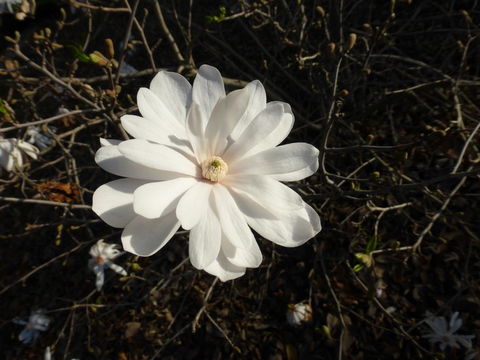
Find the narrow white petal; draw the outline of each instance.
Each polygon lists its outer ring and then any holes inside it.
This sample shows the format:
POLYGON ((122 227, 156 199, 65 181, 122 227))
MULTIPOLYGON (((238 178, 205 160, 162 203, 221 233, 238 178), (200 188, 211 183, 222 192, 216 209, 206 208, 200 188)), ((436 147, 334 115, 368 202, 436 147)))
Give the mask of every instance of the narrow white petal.
POLYGON ((123 140, 112 139, 100 138, 99 141, 101 146, 106 146, 117 145, 123 141, 123 140))
POLYGON ((176 210, 176 214, 182 226, 185 230, 189 230, 198 224, 208 205, 208 200, 210 196, 212 185, 206 182, 200 181, 185 192, 178 203, 176 210))
POLYGON ((227 146, 230 134, 244 114, 247 108, 250 96, 248 91, 244 89, 241 89, 230 92, 226 97, 219 99, 213 110, 205 131, 205 136, 208 142, 210 151, 209 156, 224 154, 223 153, 227 146))
POLYGON ((16 144, 18 147, 20 149, 26 153, 27 155, 36 160, 40 151, 39 150, 37 147, 29 143, 22 140, 17 140, 16 144))
POLYGON ((270 133, 277 127, 279 119, 283 116, 284 110, 283 106, 280 104, 275 104, 271 106, 268 106, 254 118, 239 137, 237 141, 230 146, 222 157, 229 163, 246 155, 250 149, 256 146, 267 138, 270 133))
POLYGON ((152 79, 150 86, 150 90, 159 98, 169 111, 182 126, 184 126, 188 108, 190 107, 191 101, 192 86, 183 76, 175 72, 161 71, 152 79))
POLYGON ((266 93, 261 81, 255 80, 246 85, 244 89, 249 93, 249 99, 247 108, 243 115, 233 130, 230 136, 235 142, 238 138, 250 123, 259 113, 265 109, 266 105, 266 93))
POLYGON ((219 218, 222 230, 224 234, 228 239, 232 245, 238 248, 246 250, 250 249, 255 241, 254 235, 248 226, 246 220, 228 191, 221 185, 213 185, 213 191, 216 207, 218 210, 219 218))
POLYGON ((245 267, 236 266, 229 261, 221 251, 216 260, 203 269, 210 274, 215 276, 219 278, 223 282, 224 282, 238 278, 245 274, 245 267))
POLYGON ((104 270, 104 266, 102 265, 96 264, 98 265, 94 266, 93 271, 94 272, 96 276, 96 280, 95 283, 97 291, 101 291, 102 288, 104 284, 105 277, 104 270))
POLYGON ((244 215, 250 227, 263 237, 279 245, 287 247, 295 247, 301 245, 316 235, 321 229, 320 219, 317 213, 308 204, 304 203, 302 208, 290 211, 271 211, 268 215, 268 210, 256 200, 243 194, 232 191, 230 191, 240 210, 244 215), (262 216, 266 212, 266 216, 262 216))
MULTIPOLYGON (((219 71, 214 67, 207 65, 202 65, 199 69, 193 84, 192 95, 192 100, 198 104, 199 104, 204 116, 203 118, 208 121, 214 107, 219 99, 225 96, 225 92, 223 80, 219 71)), ((204 126, 205 129, 206 122, 204 126)))
POLYGON ((291 179, 300 180, 296 178, 300 175, 310 176, 318 170, 318 159, 319 151, 312 145, 305 143, 293 143, 266 150, 251 156, 242 158, 241 160, 234 162, 229 166, 229 174, 247 174, 268 175, 282 179, 291 179))
POLYGON ((119 228, 123 228, 136 217, 133 207, 133 192, 139 187, 147 183, 147 181, 126 178, 112 181, 101 186, 93 193, 92 210, 104 221, 111 226, 119 228))
POLYGON ((217 257, 220 251, 221 243, 221 227, 217 216, 213 209, 213 200, 212 195, 210 195, 209 202, 209 206, 197 225, 192 228, 189 239, 189 254, 190 260, 193 266, 198 269, 202 269, 214 261, 217 257))
POLYGON ((122 267, 116 264, 109 260, 105 262, 105 265, 109 267, 112 270, 121 275, 126 276, 127 274, 126 270, 122 267))
POLYGON ((263 206, 273 212, 280 211, 293 211, 297 209, 303 208, 304 203, 301 197, 294 191, 287 186, 267 176, 257 175, 238 175, 227 179, 224 184, 233 190, 259 202, 263 206))
POLYGON ((259 142, 254 146, 249 149, 244 155, 246 157, 257 153, 265 150, 273 148, 281 143, 289 134, 293 127, 294 121, 294 117, 293 113, 289 104, 282 102, 275 101, 267 104, 266 106, 269 107, 280 105, 283 107, 283 113, 276 121, 275 127, 263 140, 259 142))
POLYGON ((168 133, 183 139, 185 138, 185 132, 184 125, 182 126, 180 121, 175 118, 159 98, 150 90, 146 88, 142 88, 138 91, 137 98, 138 108, 143 117, 150 121, 160 123, 164 129, 168 129, 168 133))
POLYGON ((152 182, 144 185, 135 190, 134 194, 133 209, 137 214, 150 219, 154 219, 166 214, 174 210, 181 196, 192 186, 197 183, 197 179, 189 177, 190 178, 179 178, 171 180, 159 182, 152 182))
POLYGON ((9 143, 10 142, 3 140, 5 141, 0 141, 0 165, 6 170, 10 172, 13 170, 14 166, 14 158, 10 155, 13 148, 13 145, 9 143))
POLYGON ((150 168, 136 163, 128 159, 122 154, 120 152, 117 145, 105 145, 96 152, 95 158, 95 162, 106 171, 119 176, 152 180, 166 180, 176 178, 180 175, 176 172, 164 171, 150 168))
POLYGON ((205 156, 207 156, 205 151, 206 145, 204 130, 204 125, 207 121, 203 119, 203 113, 200 108, 198 104, 194 103, 193 102, 187 117, 186 130, 187 137, 192 147, 197 160, 200 164, 202 160, 203 162, 205 156))
POLYGON ((149 256, 160 250, 173 236, 178 229, 180 225, 176 217, 174 212, 172 212, 158 219, 149 219, 139 216, 138 216, 126 226, 122 234, 121 238, 124 250, 139 256, 149 256))
POLYGON ((256 240, 254 238, 250 247, 246 249, 239 248, 233 245, 228 238, 224 237, 222 240, 222 250, 229 262, 237 266, 242 267, 256 268, 261 265, 262 259, 262 254, 256 240))
POLYGON ((121 117, 121 122, 124 129, 133 137, 137 139, 145 139, 160 144, 166 145, 172 148, 178 149, 192 156, 194 156, 190 148, 187 138, 180 138, 171 134, 169 129, 165 127, 162 123, 150 121, 143 117, 132 115, 125 115, 121 117))
POLYGON ((175 172, 195 177, 199 175, 197 165, 190 159, 180 152, 164 145, 149 143, 148 141, 141 139, 134 139, 125 141, 118 145, 118 150, 128 159, 138 164, 155 169, 165 171, 175 172))

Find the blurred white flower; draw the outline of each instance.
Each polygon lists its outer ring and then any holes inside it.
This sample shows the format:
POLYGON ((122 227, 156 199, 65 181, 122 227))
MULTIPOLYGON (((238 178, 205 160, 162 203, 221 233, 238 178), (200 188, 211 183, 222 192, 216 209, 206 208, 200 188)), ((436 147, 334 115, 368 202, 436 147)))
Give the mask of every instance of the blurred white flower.
POLYGON ((13 13, 15 12, 15 8, 14 10, 13 6, 22 4, 22 0, 0 0, 0 13, 13 13))
POLYGON ((45 350, 44 356, 44 360, 52 360, 52 356, 50 346, 47 346, 45 350))
POLYGON ((12 321, 15 323, 21 325, 25 325, 25 328, 21 332, 18 337, 21 342, 25 344, 30 344, 36 341, 40 335, 40 332, 46 331, 48 329, 51 319, 47 316, 45 314, 43 310, 34 310, 27 321, 16 319, 12 321))
POLYGON ((461 345, 468 349, 472 348, 472 340, 476 337, 472 335, 459 335, 454 333, 459 330, 463 323, 463 322, 458 316, 459 312, 455 312, 451 317, 448 326, 447 321, 444 317, 430 317, 425 320, 433 332, 424 335, 423 337, 428 338, 431 343, 438 343, 441 350, 444 351, 447 346, 455 348, 459 348, 461 345))
POLYGON ((92 257, 89 261, 89 267, 96 275, 96 287, 99 292, 102 288, 104 283, 104 271, 105 267, 109 268, 121 275, 126 276, 127 274, 126 270, 120 266, 112 262, 112 261, 123 253, 118 249, 118 245, 105 243, 103 239, 99 239, 90 249, 89 253, 92 257))
POLYGON ((34 159, 38 158, 39 149, 25 141, 13 138, 4 139, 0 137, 0 164, 3 168, 9 172, 22 167, 24 163, 24 153, 34 159))
POLYGON ((27 142, 31 144, 35 145, 41 150, 45 149, 53 143, 53 140, 50 134, 42 132, 39 126, 29 126, 27 129, 26 134, 28 137, 27 142))
POLYGON ((302 302, 303 303, 292 304, 288 304, 288 310, 286 316, 287 322, 289 325, 298 326, 304 323, 309 323, 312 319, 312 309, 310 304, 302 302))
POLYGON ((181 225, 186 230, 190 230, 189 255, 192 265, 226 281, 242 276, 247 268, 257 268, 262 260, 262 255, 250 227, 262 237, 282 246, 293 247, 301 245, 321 231, 320 217, 298 194, 280 182, 302 180, 318 170, 318 150, 310 144, 296 143, 278 146, 287 136, 292 128, 294 119, 290 106, 282 102, 266 102, 266 93, 260 81, 253 81, 244 88, 226 94, 222 77, 216 68, 204 64, 199 70, 192 87, 184 77, 176 73, 163 71, 156 75, 148 88, 141 88, 136 96, 141 116, 125 115, 121 118, 124 129, 136 139, 123 141, 101 139, 102 146, 95 156, 96 163, 109 172, 126 178, 110 182, 98 188, 93 195, 93 210, 111 226, 123 228, 122 241, 125 250, 140 256, 149 256, 157 252, 170 240, 181 225))

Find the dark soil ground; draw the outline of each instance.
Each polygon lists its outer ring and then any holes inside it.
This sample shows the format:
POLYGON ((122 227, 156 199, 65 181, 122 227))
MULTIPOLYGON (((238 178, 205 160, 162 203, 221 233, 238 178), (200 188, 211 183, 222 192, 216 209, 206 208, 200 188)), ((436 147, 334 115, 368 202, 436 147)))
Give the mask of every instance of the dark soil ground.
POLYGON ((21 172, 1 174, 0 190, 0 359, 42 359, 46 346, 52 347, 53 359, 369 359, 451 359, 478 358, 480 330, 480 141, 480 6, 476 0, 325 0, 161 1, 157 8, 157 1, 37 1, 37 15, 22 22, 2 14, 2 52, 0 56, 0 131, 4 137, 26 138, 24 124, 56 116, 60 108, 73 113, 42 125, 43 132, 51 132, 55 142, 21 172), (113 178, 93 162, 99 137, 122 138, 119 116, 136 111, 135 95, 139 87, 148 85, 156 70, 178 71, 192 80, 196 69, 205 63, 218 67, 231 91, 256 78, 265 84, 269 99, 289 102, 297 118, 288 142, 305 141, 321 149, 319 173, 292 186, 320 213, 324 230, 300 248, 285 249, 259 238, 264 258, 261 268, 250 270, 239 280, 223 283, 192 267, 188 259, 188 234, 181 232, 156 255, 142 259, 126 253, 116 261, 130 273, 125 278, 109 271, 103 291, 96 292, 94 274, 87 268, 89 248, 100 238, 119 244, 120 231, 103 223, 90 209, 94 189, 113 178), (457 310, 464 322, 458 334, 476 335, 472 350, 434 347, 422 336, 431 329, 424 322, 431 314, 448 318, 457 310), (11 321, 43 308, 53 322, 31 347, 17 341, 22 327, 11 321), (286 324, 287 305, 304 301, 312 305, 313 320, 297 328, 286 324), (117 77, 118 67, 91 61, 89 55, 95 51, 135 68, 117 77), (106 47, 104 39, 111 39, 115 55, 106 47))

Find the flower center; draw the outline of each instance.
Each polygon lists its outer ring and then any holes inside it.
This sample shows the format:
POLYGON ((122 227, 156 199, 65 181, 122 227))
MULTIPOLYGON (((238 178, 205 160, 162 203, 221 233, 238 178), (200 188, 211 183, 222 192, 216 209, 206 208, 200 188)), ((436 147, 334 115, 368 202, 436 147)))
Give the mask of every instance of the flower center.
POLYGON ((98 264, 104 264, 105 262, 105 258, 102 256, 97 256, 95 259, 95 260, 97 263, 98 264))
POLYGON ((214 182, 217 182, 223 179, 226 175, 228 171, 228 166, 222 158, 217 156, 213 156, 203 161, 201 165, 202 169, 202 175, 204 178, 214 182))

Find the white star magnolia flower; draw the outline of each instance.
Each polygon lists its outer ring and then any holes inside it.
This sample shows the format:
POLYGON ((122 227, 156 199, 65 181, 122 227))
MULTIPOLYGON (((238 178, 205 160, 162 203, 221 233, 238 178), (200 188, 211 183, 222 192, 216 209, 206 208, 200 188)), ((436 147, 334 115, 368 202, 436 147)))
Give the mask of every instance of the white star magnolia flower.
POLYGON ((0 164, 6 171, 11 172, 16 168, 21 168, 24 163, 24 157, 22 152, 34 159, 38 158, 39 149, 25 141, 13 138, 4 139, 0 137, 0 164))
POLYGON ((299 326, 303 323, 311 322, 312 318, 312 309, 309 303, 298 303, 296 304, 288 304, 288 310, 286 316, 288 324, 294 326, 299 326))
POLYGON ((444 351, 447 346, 457 348, 459 348, 459 344, 470 350, 472 346, 472 340, 476 337, 472 335, 456 335, 455 332, 459 330, 463 323, 463 321, 458 317, 459 313, 455 312, 451 317, 448 326, 445 317, 432 317, 425 320, 432 330, 432 332, 425 335, 422 337, 428 338, 431 343, 438 343, 441 350, 444 351))
POLYGON ((25 327, 21 332, 18 337, 21 342, 25 344, 30 344, 36 341, 40 335, 40 332, 46 331, 48 329, 51 319, 46 315, 45 315, 43 310, 37 310, 32 312, 28 320, 29 321, 19 320, 17 319, 13 320, 14 323, 22 325, 25 325, 25 327))
POLYGON ((222 77, 216 68, 204 64, 199 70, 192 87, 184 77, 176 73, 162 71, 153 78, 149 88, 140 88, 137 98, 139 110, 142 116, 124 115, 121 119, 124 129, 136 139, 123 141, 101 139, 102 146, 95 156, 96 163, 107 171, 126 178, 110 182, 98 188, 93 195, 93 209, 108 225, 123 228, 122 241, 125 250, 140 256, 150 256, 162 248, 172 237, 180 226, 190 231, 189 254, 192 265, 226 281, 242 276, 247 268, 257 268, 262 260, 262 255, 250 227, 263 237, 279 245, 289 247, 299 246, 317 234, 321 229, 319 216, 300 196, 280 181, 296 181, 312 175, 318 168, 318 149, 306 143, 296 143, 278 146, 287 136, 292 128, 294 119, 290 106, 282 102, 266 102, 265 90, 259 81, 253 81, 244 88, 225 94, 222 77))
POLYGON ((105 277, 104 272, 105 267, 108 267, 119 274, 126 276, 127 274, 126 270, 120 266, 111 261, 123 254, 118 249, 118 245, 105 243, 103 239, 99 239, 90 249, 89 254, 93 257, 89 261, 89 266, 96 275, 96 287, 99 292, 103 286, 105 277))

